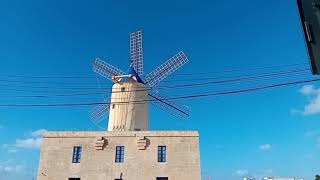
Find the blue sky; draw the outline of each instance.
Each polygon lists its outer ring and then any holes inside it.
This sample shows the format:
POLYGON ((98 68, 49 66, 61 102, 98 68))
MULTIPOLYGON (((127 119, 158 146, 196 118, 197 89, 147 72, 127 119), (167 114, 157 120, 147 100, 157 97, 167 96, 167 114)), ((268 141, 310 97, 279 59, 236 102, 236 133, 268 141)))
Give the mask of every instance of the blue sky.
MULTIPOLYGON (((177 79, 193 84, 195 78, 213 78, 246 74, 241 71, 229 73, 225 70, 251 67, 274 66, 288 64, 302 64, 292 70, 308 66, 307 58, 295 3, 293 0, 277 0, 181 1, 100 1, 42 1, 38 0, 30 1, 0 1, 0 104, 21 103, 98 102, 102 97, 98 95, 79 97, 17 98, 12 96, 21 95, 51 95, 59 92, 66 93, 83 92, 83 90, 63 90, 63 88, 84 88, 97 87, 96 76, 91 69, 94 58, 99 57, 124 70, 128 69, 129 49, 128 39, 131 32, 142 28, 144 34, 145 71, 149 72, 180 50, 184 50, 191 61, 176 73, 220 72, 212 74, 168 77, 172 85, 178 84, 177 79), (44 76, 61 76, 92 77, 86 79, 40 78, 44 76), (33 86, 46 86, 47 88, 37 88, 33 86), (12 81, 28 81, 18 83, 12 81)), ((151 127, 155 130, 200 130, 201 156, 203 174, 217 180, 236 180, 248 175, 259 176, 298 176, 310 179, 319 171, 320 131, 319 125, 320 103, 320 94, 319 85, 315 83, 307 86, 294 86, 236 95, 203 98, 181 101, 193 108, 191 117, 185 120, 179 120, 151 106, 151 127)), ((31 179, 36 173, 41 135, 45 130, 101 130, 88 119, 88 112, 92 107, 23 107, 0 107, 0 179, 6 180, 31 179)), ((310 78, 311 75, 298 75, 274 80, 217 85, 178 90, 167 90, 165 94, 180 95, 246 88, 252 86, 310 78)), ((257 74, 276 70, 274 69, 260 70, 256 69, 246 73, 257 74)), ((108 80, 100 80, 103 87, 110 88, 108 80)), ((170 85, 169 81, 162 84, 170 85)))

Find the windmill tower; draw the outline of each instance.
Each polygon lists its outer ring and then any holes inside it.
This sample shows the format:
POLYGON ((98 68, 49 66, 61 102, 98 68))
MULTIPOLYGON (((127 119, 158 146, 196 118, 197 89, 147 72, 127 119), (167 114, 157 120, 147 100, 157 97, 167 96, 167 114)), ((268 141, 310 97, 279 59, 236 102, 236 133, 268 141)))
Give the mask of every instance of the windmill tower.
POLYGON ((182 105, 176 102, 169 97, 159 93, 156 87, 159 83, 178 69, 188 62, 188 58, 182 51, 178 53, 154 70, 145 76, 143 65, 144 63, 142 43, 142 31, 138 31, 130 34, 130 66, 129 71, 125 72, 97 58, 93 65, 93 71, 110 80, 114 83, 110 100, 107 101, 93 108, 91 115, 92 121, 97 123, 109 115, 108 127, 108 131, 144 131, 149 130, 149 119, 148 102, 168 112, 177 117, 182 118, 189 117, 190 109, 188 106, 182 105))

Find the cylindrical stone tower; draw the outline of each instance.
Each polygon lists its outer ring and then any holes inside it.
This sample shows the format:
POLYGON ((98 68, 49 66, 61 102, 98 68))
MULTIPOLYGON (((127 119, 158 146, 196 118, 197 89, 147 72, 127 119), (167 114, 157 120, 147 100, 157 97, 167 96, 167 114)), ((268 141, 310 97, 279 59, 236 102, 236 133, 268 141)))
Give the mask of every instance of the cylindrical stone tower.
POLYGON ((147 87, 141 82, 136 81, 132 78, 127 78, 127 80, 123 82, 120 81, 113 85, 112 90, 110 109, 108 127, 108 131, 144 131, 149 130, 149 124, 148 99, 148 94, 147 87))

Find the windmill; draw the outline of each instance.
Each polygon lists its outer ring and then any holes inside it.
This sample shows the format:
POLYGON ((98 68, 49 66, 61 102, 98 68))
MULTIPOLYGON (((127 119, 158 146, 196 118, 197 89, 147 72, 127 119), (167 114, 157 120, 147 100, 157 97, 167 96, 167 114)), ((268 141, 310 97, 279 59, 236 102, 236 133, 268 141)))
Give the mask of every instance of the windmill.
POLYGON ((144 71, 143 64, 144 60, 143 56, 142 37, 142 31, 138 31, 130 34, 130 67, 127 73, 98 58, 95 61, 93 65, 93 71, 102 76, 114 82, 111 95, 105 102, 94 107, 91 112, 91 120, 96 123, 100 122, 105 117, 109 116, 108 131, 128 131, 132 130, 137 131, 149 129, 149 119, 148 102, 166 111, 179 118, 185 118, 189 116, 190 110, 189 106, 182 105, 175 101, 171 98, 159 92, 156 88, 159 83, 178 69, 188 62, 187 56, 181 51, 167 60, 167 61, 148 74, 144 76, 144 71))

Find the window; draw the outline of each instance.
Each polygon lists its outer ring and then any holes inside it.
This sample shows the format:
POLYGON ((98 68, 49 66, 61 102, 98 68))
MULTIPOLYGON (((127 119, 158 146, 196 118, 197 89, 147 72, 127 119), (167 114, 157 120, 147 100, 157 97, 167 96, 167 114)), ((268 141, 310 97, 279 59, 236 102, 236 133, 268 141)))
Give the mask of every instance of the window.
MULTIPOLYGON (((80 163, 81 156, 81 152, 82 148, 81 146, 75 146, 73 149, 73 156, 72 163, 80 163)), ((71 180, 73 180, 72 178, 71 180)))
POLYGON ((124 92, 125 91, 125 87, 121 87, 121 91, 124 92))
POLYGON ((80 180, 80 178, 69 178, 69 180, 80 180))
POLYGON ((156 180, 168 180, 168 177, 157 177, 156 180))
POLYGON ((116 163, 120 163, 124 162, 124 146, 116 146, 116 156, 115 161, 116 163))
POLYGON ((158 146, 158 162, 166 162, 166 146, 158 146))

